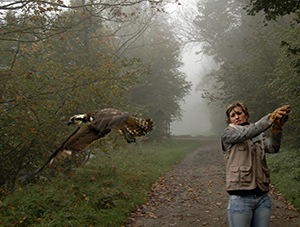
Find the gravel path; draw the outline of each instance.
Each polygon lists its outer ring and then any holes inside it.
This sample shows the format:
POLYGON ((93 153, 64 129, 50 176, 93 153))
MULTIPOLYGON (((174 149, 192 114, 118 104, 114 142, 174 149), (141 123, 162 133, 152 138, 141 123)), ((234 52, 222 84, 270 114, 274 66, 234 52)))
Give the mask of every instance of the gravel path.
MULTIPOLYGON (((223 157, 220 151, 220 143, 218 139, 214 138, 204 138, 201 146, 189 154, 177 165, 169 172, 160 178, 152 187, 152 191, 148 201, 132 214, 125 225, 127 227, 166 227, 170 226, 187 227, 207 226, 216 227, 223 227, 228 226, 226 211, 228 196, 225 190, 225 177, 223 157)), ((281 195, 271 190, 270 194, 273 203, 270 227, 300 227, 300 213, 285 202, 281 195)))

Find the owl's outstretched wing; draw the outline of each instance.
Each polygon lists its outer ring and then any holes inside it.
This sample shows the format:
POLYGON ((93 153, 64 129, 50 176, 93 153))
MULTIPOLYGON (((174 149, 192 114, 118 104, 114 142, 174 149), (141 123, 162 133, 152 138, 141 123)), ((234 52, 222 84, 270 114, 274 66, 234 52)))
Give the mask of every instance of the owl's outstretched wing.
POLYGON ((72 152, 76 152, 80 151, 84 149, 92 143, 104 137, 114 129, 122 133, 124 137, 128 143, 134 142, 136 141, 135 137, 143 136, 153 129, 153 121, 150 119, 144 119, 135 115, 132 115, 127 112, 124 112, 116 109, 109 108, 105 109, 99 110, 89 113, 75 115, 69 119, 68 125, 75 124, 79 125, 63 142, 49 157, 46 163, 41 167, 32 173, 27 173, 28 178, 39 173, 49 164, 55 159, 63 159, 72 154, 72 152))

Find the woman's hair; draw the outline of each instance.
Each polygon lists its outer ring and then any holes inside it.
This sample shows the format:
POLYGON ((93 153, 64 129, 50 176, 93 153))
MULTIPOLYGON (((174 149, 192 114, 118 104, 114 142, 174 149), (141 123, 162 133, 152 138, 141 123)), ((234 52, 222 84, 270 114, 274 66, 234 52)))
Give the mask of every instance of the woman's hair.
POLYGON ((227 123, 230 123, 230 112, 236 107, 241 107, 242 111, 247 115, 249 116, 248 110, 246 106, 241 102, 237 102, 230 104, 226 109, 227 123))

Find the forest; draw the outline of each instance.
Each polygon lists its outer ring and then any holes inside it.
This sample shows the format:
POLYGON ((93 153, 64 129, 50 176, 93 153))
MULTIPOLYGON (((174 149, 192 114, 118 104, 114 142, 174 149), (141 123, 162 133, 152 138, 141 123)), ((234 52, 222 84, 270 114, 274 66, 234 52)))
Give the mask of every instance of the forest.
MULTIPOLYGON (((209 104, 211 121, 214 133, 218 134, 225 119, 223 110, 230 103, 237 100, 245 102, 249 108, 251 120, 256 120, 284 104, 290 104, 293 110, 285 127, 285 145, 292 149, 299 148, 300 134, 300 109, 299 105, 300 85, 300 1, 278 0, 193 0, 189 1, 177 0, 43 0, 16 1, 1 1, 0 6, 0 82, 0 125, 0 186, 3 190, 11 192, 16 189, 19 174, 23 171, 31 171, 38 168, 73 129, 66 126, 69 116, 109 107, 140 114, 148 118, 155 118, 155 114, 160 110, 165 114, 166 122, 170 123, 181 118, 182 114, 180 103, 190 91, 192 85, 180 69, 182 65, 181 52, 185 46, 202 45, 202 50, 198 52, 199 58, 204 55, 211 57, 217 66, 205 75, 197 88, 209 104), (176 20, 167 9, 170 5, 178 10, 176 20)), ((113 134, 101 141, 101 150, 124 146, 117 135, 113 134)), ((159 135, 154 131, 148 135, 148 141, 159 141, 159 135)), ((47 170, 45 176, 55 176, 54 170, 47 170)))

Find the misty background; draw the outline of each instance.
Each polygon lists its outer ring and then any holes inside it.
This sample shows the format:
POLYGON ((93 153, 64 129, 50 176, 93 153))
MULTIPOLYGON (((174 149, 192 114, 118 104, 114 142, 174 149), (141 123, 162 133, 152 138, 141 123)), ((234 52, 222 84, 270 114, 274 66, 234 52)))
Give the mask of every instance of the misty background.
POLYGON ((200 47, 195 47, 183 50, 182 57, 183 65, 180 70, 187 75, 187 80, 192 82, 191 93, 184 98, 180 105, 182 109, 183 113, 182 119, 179 121, 175 121, 172 125, 172 133, 175 135, 190 135, 194 136, 201 135, 208 135, 212 134, 211 128, 211 124, 209 114, 209 110, 207 101, 201 97, 201 92, 197 88, 203 77, 213 66, 211 65, 212 60, 205 57, 201 57, 195 53, 200 47))
MULTIPOLYGON (((0 119, 1 123, 0 166, 3 181, 12 180, 20 169, 36 169, 62 142, 73 130, 65 126, 70 116, 109 107, 138 114, 154 120, 155 128, 146 138, 150 141, 163 141, 173 135, 219 135, 225 126, 224 112, 227 105, 237 100, 245 102, 249 109, 251 121, 256 121, 283 104, 290 104, 293 110, 285 129, 285 140, 292 147, 299 147, 300 135, 299 107, 300 79, 300 50, 299 1, 272 1, 269 5, 259 4, 262 0, 255 1, 241 0, 226 1, 222 0, 163 0, 159 1, 137 0, 111 0, 35 1, 0 1, 0 119), (268 10, 268 6, 276 10, 268 10)), ((120 147, 124 146, 116 133, 100 141, 104 147, 120 147)))

